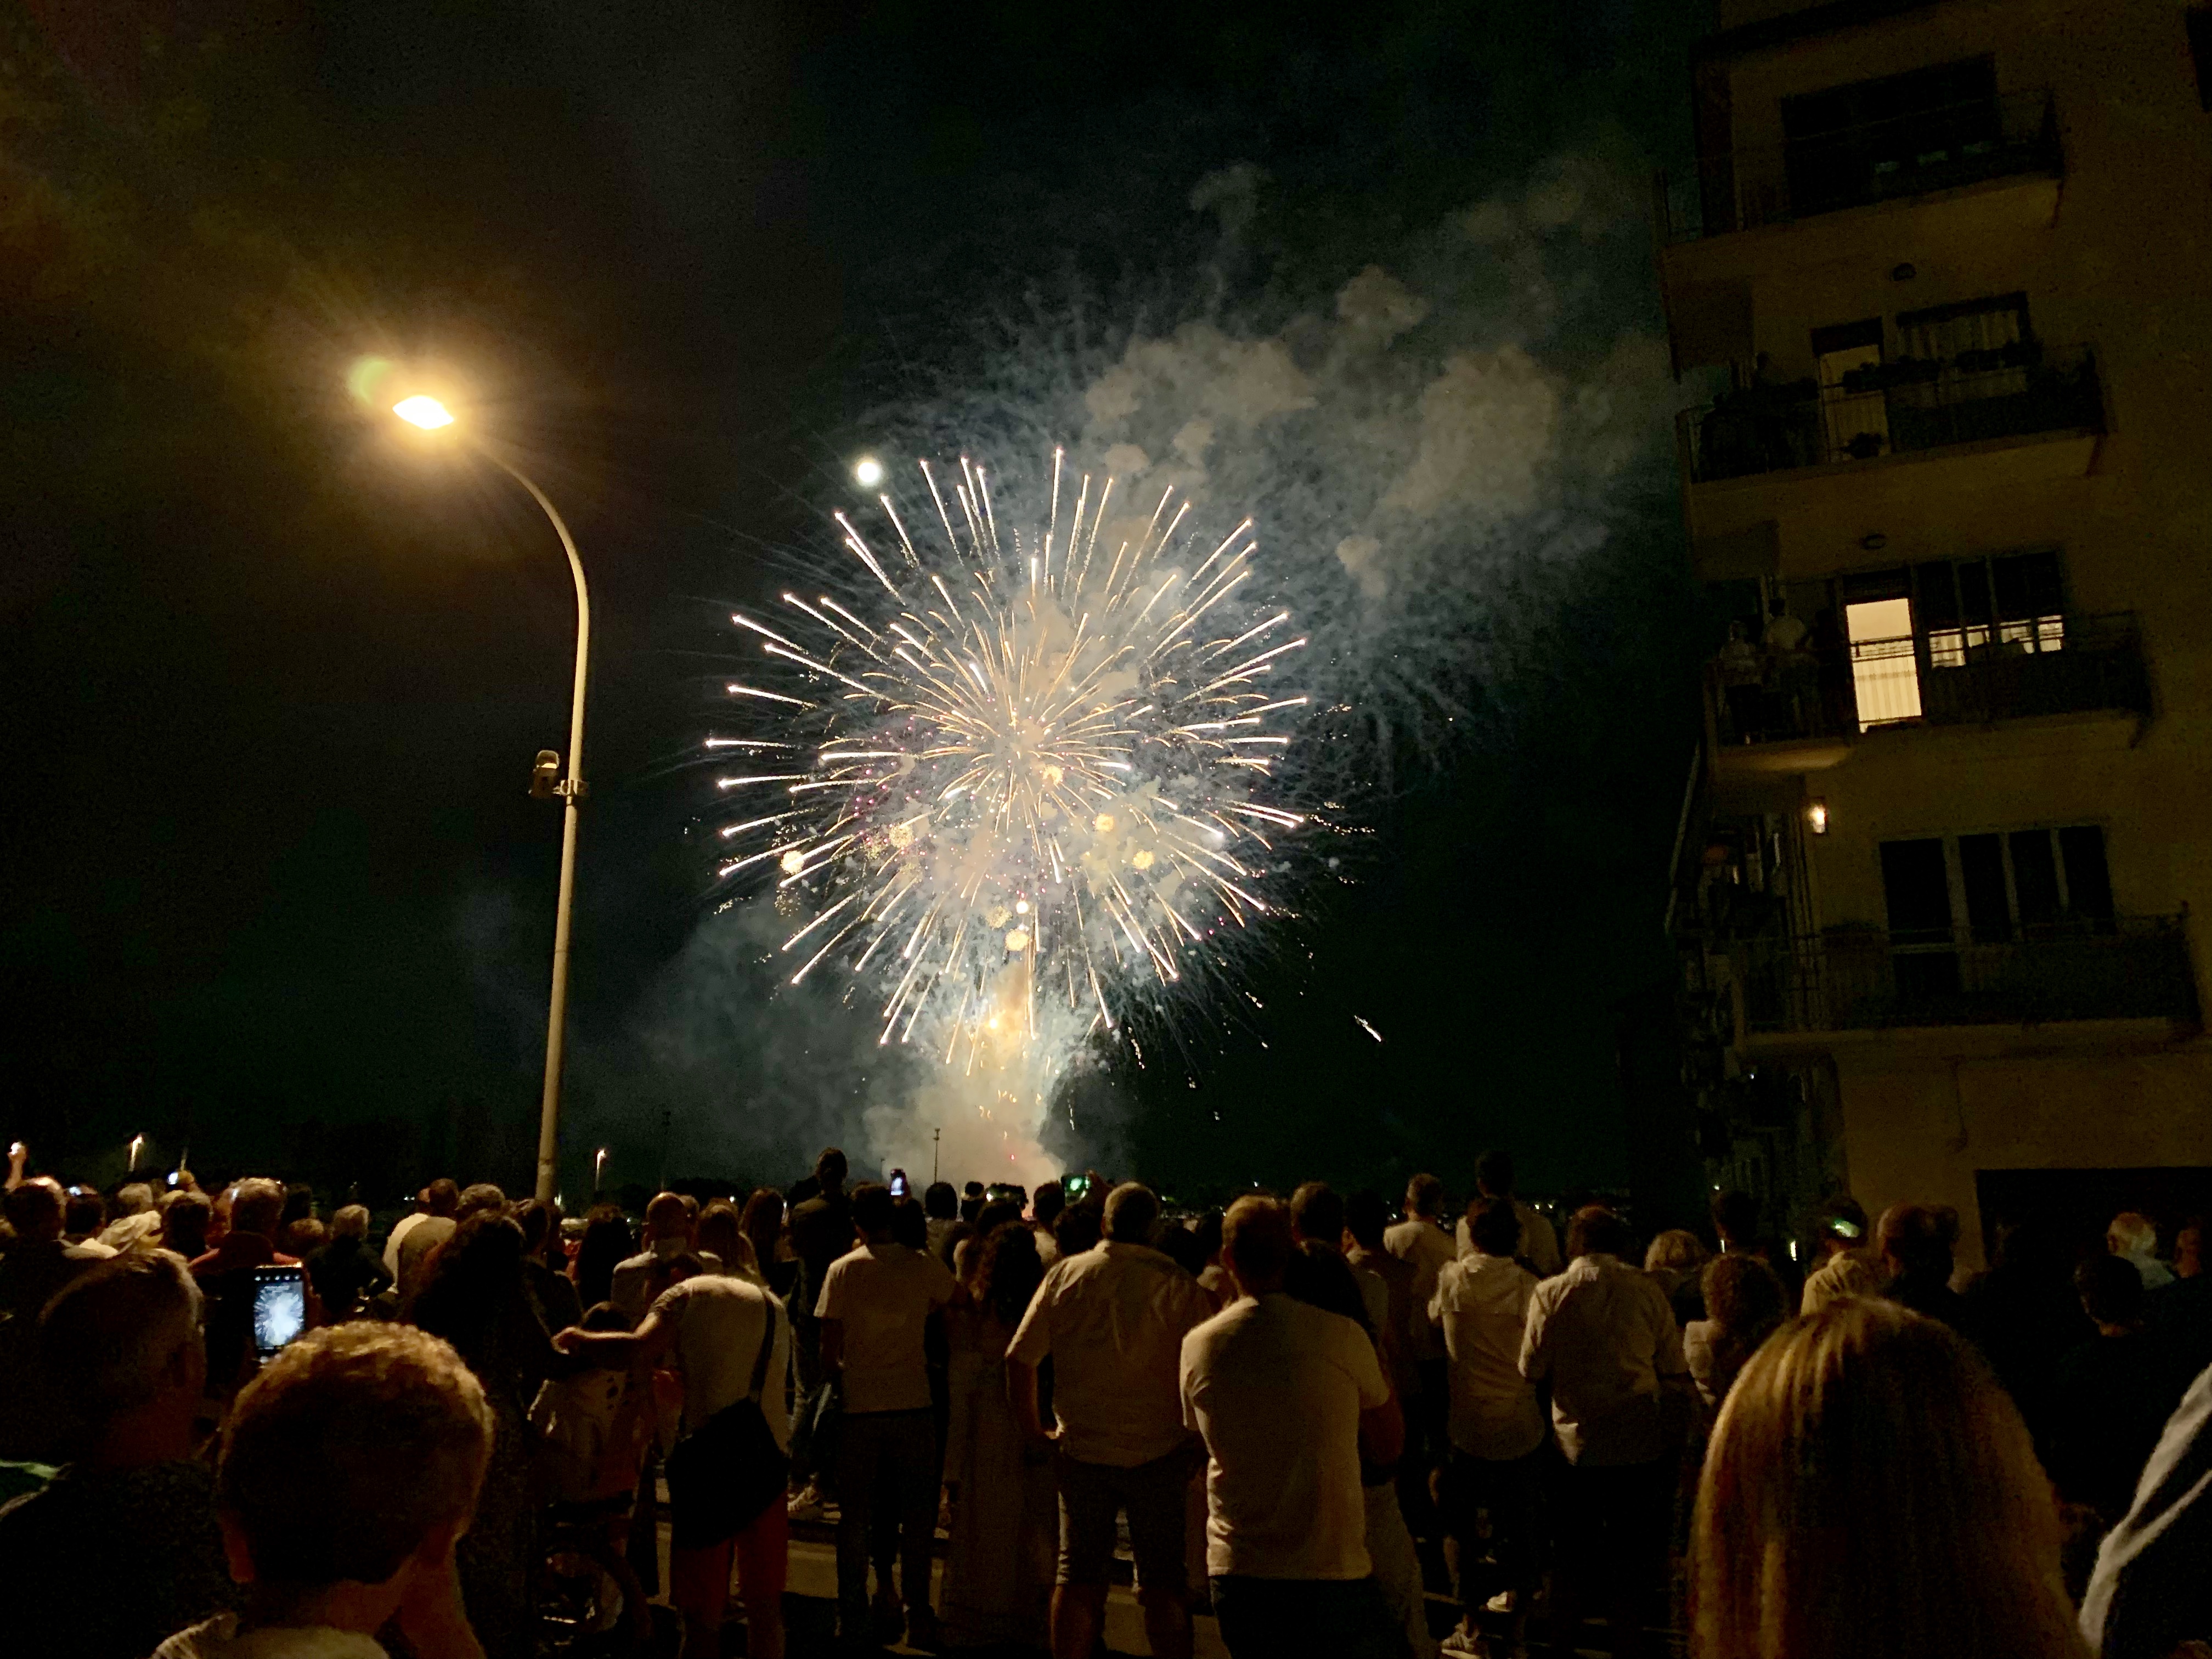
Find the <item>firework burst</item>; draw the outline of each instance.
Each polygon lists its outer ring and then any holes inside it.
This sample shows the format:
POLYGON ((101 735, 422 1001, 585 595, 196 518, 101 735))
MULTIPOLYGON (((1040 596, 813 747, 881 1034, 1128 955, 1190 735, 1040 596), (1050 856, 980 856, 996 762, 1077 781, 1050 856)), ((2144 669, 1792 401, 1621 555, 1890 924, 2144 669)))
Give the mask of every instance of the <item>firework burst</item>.
POLYGON ((1070 474, 1058 450, 1024 518, 994 502, 992 479, 965 459, 942 477, 924 462, 909 499, 879 494, 880 525, 834 514, 851 579, 782 596, 783 615, 734 615, 760 663, 725 688, 744 734, 709 738, 718 760, 742 760, 715 780, 728 810, 721 879, 769 890, 795 926, 781 945, 792 984, 839 972, 878 1007, 881 1043, 914 1043, 968 1071, 1027 1072, 1018 1093, 1044 1092, 1084 1036, 1116 1030, 1129 1004, 1225 966, 1227 940, 1277 911, 1268 880, 1306 817, 1285 808, 1279 775, 1304 696, 1280 682, 1303 646, 1286 609, 1255 605, 1253 524, 1201 534, 1173 491, 1123 511, 1114 477, 1070 474))

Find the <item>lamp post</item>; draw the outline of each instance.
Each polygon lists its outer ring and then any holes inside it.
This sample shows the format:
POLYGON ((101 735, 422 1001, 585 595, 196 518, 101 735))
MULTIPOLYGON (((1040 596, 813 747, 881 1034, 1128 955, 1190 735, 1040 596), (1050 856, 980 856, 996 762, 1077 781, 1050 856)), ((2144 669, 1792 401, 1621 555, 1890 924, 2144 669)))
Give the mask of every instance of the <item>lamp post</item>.
MULTIPOLYGON (((534 1196, 551 1203, 556 1195, 559 1114, 564 1056, 572 910, 580 803, 585 790, 581 757, 586 695, 590 614, 586 578, 575 544, 564 520, 539 485, 502 457, 473 442, 471 447, 514 479, 545 514, 566 554, 576 590, 577 626, 569 741, 565 779, 555 781, 561 757, 540 753, 532 793, 558 795, 565 805, 534 1196)), ((392 407, 398 417, 427 431, 454 425, 454 416, 438 399, 416 394, 402 399, 392 407)))

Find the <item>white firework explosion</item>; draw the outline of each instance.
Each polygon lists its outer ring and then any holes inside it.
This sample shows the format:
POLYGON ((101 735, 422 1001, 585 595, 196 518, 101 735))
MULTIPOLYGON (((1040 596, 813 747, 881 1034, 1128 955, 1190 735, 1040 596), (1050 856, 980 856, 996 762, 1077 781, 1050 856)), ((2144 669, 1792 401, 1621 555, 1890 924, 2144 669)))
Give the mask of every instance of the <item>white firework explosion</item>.
POLYGON ((882 492, 880 527, 833 514, 851 564, 823 591, 781 594, 789 617, 732 617, 757 642, 765 671, 726 684, 746 735, 709 738, 708 748, 746 763, 715 781, 730 809, 720 878, 773 887, 778 908, 799 923, 783 943, 792 984, 840 970, 880 1005, 880 1042, 922 1045, 946 1062, 1022 1079, 997 1098, 1039 1106, 1085 1036, 1116 1030, 1129 1006, 1227 967, 1234 940, 1280 908, 1269 884, 1308 816, 1286 809, 1280 771, 1304 696, 1279 681, 1302 647, 1286 609, 1253 605, 1255 540, 1249 519, 1221 537, 1198 534, 1172 489, 1117 518, 1114 477, 1067 477, 1059 450, 1026 522, 1001 509, 983 469, 962 459, 957 480, 918 465, 921 487, 905 505, 882 492))

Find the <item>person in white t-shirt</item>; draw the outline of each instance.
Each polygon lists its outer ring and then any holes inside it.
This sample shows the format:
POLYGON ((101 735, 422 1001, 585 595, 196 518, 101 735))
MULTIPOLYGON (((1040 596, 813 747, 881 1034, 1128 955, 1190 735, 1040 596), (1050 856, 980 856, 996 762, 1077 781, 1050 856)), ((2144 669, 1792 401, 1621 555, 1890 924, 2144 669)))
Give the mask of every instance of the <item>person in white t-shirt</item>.
POLYGON ((1334 1659, 1381 1659, 1402 1639, 1371 1577, 1360 1479, 1362 1413, 1387 1407, 1392 1396, 1370 1341, 1355 1322, 1288 1297, 1282 1285, 1295 1246, 1285 1206, 1270 1197, 1242 1197, 1224 1218, 1223 1261, 1238 1299, 1183 1339, 1179 1379, 1185 1419, 1207 1445, 1207 1569, 1222 1638, 1234 1659, 1326 1654, 1334 1659))
POLYGON ((1677 1459, 1695 1401, 1680 1329, 1657 1281, 1626 1261, 1633 1242, 1625 1220, 1595 1204, 1577 1212, 1569 1227, 1570 1267, 1538 1285, 1530 1298, 1519 1368, 1529 1382, 1550 1383, 1553 1425, 1570 1468, 1561 1513, 1565 1568, 1551 1598, 1554 1628, 1575 1629, 1575 1604, 1587 1583, 1603 1595, 1615 1654, 1638 1659, 1645 1650, 1644 1613, 1663 1571, 1677 1459))
MULTIPOLYGON (((791 1328, 781 1302, 756 1279, 708 1272, 685 1279, 659 1294, 635 1334, 563 1331, 556 1345, 611 1368, 671 1365, 683 1382, 683 1427, 687 1435, 698 1433, 722 1412, 754 1399, 778 1447, 788 1452, 791 1435, 786 1401, 792 1358, 791 1328)), ((788 1518, 781 1491, 750 1519, 729 1515, 713 1493, 678 1481, 672 1457, 671 1597, 684 1619, 683 1659, 717 1659, 734 1557, 746 1616, 746 1653, 754 1659, 782 1659, 786 1646, 781 1606, 787 1579, 788 1518)))
POLYGON ((416 1210, 397 1220, 386 1238, 381 1256, 386 1271, 397 1284, 400 1275, 401 1247, 406 1237, 424 1222, 434 1217, 451 1221, 458 1207, 460 1195, 458 1185, 451 1179, 441 1177, 426 1185, 418 1194, 416 1210))
MULTIPOLYGON (((957 1287, 951 1273, 933 1255, 895 1243, 893 1196, 881 1183, 863 1183, 851 1195, 851 1217, 860 1245, 829 1266, 816 1308, 823 1374, 840 1383, 842 1416, 835 1487, 841 1504, 836 1544, 841 1632, 848 1643, 890 1640, 896 1632, 871 1626, 867 1586, 871 1524, 874 1505, 888 1493, 899 1521, 903 1626, 913 1645, 933 1647, 938 1632, 928 1595, 940 1468, 924 1343, 930 1316, 952 1298, 957 1287)), ((884 1597, 887 1611, 899 1611, 896 1598, 884 1597)))
POLYGON ((1463 1610, 1459 1638, 1447 1645, 1447 1652, 1470 1652, 1483 1606, 1498 1589, 1510 1593, 1510 1642, 1520 1644, 1537 1577, 1536 1526, 1545 1422, 1535 1389, 1521 1373, 1519 1362, 1528 1304, 1539 1281, 1513 1258, 1519 1241, 1519 1218, 1509 1201, 1478 1199, 1467 1217, 1476 1254, 1448 1265, 1440 1273, 1426 1312, 1449 1352, 1449 1462, 1444 1478, 1446 1522, 1460 1547, 1459 1591, 1463 1610), (1486 1512, 1497 1583, 1487 1582, 1477 1565, 1485 1553, 1480 1520, 1486 1512))
POLYGON ((1090 1659, 1103 1622, 1118 1515, 1126 1512, 1148 1639, 1156 1659, 1188 1659, 1193 1641, 1187 1594, 1186 1499, 1198 1462, 1177 1393, 1182 1339, 1214 1313, 1212 1300, 1188 1272, 1148 1243, 1159 1216, 1159 1200, 1147 1187, 1132 1182, 1115 1188, 1105 1201, 1105 1239, 1095 1249, 1060 1260, 1047 1275, 1007 1349, 1007 1395, 1018 1425, 1032 1439, 1041 1438, 1036 1367, 1054 1359, 1060 1541, 1051 1624, 1055 1659, 1090 1659))

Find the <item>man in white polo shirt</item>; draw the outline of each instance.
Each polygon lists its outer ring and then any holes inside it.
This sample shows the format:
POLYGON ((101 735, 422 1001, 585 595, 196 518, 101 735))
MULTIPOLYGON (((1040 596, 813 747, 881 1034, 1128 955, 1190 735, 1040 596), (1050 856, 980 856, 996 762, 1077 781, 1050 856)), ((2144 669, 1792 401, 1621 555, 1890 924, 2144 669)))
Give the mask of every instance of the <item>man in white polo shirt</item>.
POLYGON ((1289 1213, 1273 1198, 1240 1198, 1224 1220, 1223 1262, 1239 1299, 1183 1340, 1180 1386, 1187 1423, 1203 1436, 1209 1455, 1207 1566, 1221 1637, 1234 1659, 1328 1655, 1331 1659, 1381 1659, 1403 1643, 1371 1577, 1360 1474, 1360 1414, 1387 1404, 1391 1395, 1370 1340, 1353 1321, 1285 1296, 1282 1281, 1294 1249, 1289 1213))
POLYGON ((1048 1355, 1054 1358, 1061 1549, 1051 1613, 1054 1659, 1090 1659, 1103 1620, 1118 1512, 1126 1509, 1148 1641, 1157 1659, 1187 1659, 1193 1650, 1186 1561, 1186 1497, 1197 1466, 1195 1443, 1184 1422, 1176 1386, 1182 1340, 1213 1313, 1212 1299, 1180 1265, 1147 1243, 1158 1220, 1159 1201, 1149 1188, 1130 1182, 1115 1188, 1105 1203, 1105 1238, 1097 1248, 1060 1260, 1047 1275, 1007 1350, 1008 1391, 1017 1423, 1032 1437, 1041 1437, 1036 1369, 1048 1355))
POLYGON ((937 1625, 930 1606, 930 1573, 939 1480, 939 1457, 925 1349, 928 1316, 952 1297, 956 1286, 951 1273, 932 1255, 894 1241, 894 1201, 887 1187, 871 1182, 854 1190, 850 1219, 862 1243, 828 1267, 817 1307, 823 1374, 842 1384, 842 1421, 835 1485, 841 1508, 836 1544, 841 1633, 848 1644, 895 1637, 896 1632, 871 1632, 867 1586, 872 1511, 888 1492, 898 1517, 906 1632, 915 1646, 933 1647, 937 1625))

